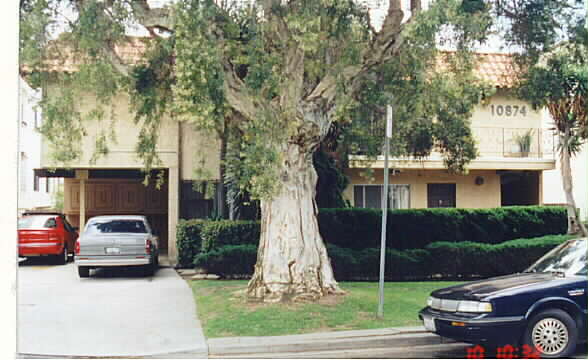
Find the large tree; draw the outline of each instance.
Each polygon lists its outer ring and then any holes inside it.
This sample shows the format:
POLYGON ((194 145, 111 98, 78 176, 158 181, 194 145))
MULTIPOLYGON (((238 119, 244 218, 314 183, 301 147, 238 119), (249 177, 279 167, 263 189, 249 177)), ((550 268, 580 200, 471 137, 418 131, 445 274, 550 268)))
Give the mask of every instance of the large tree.
POLYGON ((496 6, 497 14, 503 19, 500 28, 503 32, 505 43, 513 47, 517 54, 520 82, 518 90, 519 95, 538 109, 546 108, 554 121, 558 142, 562 183, 568 210, 568 233, 588 235, 579 215, 573 194, 573 179, 570 159, 581 149, 588 136, 588 48, 588 35, 586 24, 588 4, 584 4, 584 0, 499 0, 496 6))
MULTIPOLYGON (((116 118, 107 112, 109 102, 122 91, 130 93, 137 121, 143 127, 136 148, 147 169, 158 164, 156 145, 161 118, 170 116, 216 134, 224 133, 236 140, 228 143, 224 165, 231 176, 231 185, 261 200, 262 224, 257 264, 247 292, 251 298, 267 301, 316 299, 324 295, 341 293, 318 229, 315 198, 317 178, 311 157, 336 122, 340 125, 363 123, 364 127, 380 121, 384 104, 391 103, 395 106, 395 153, 425 156, 435 149, 443 154, 448 169, 463 172, 467 163, 477 155, 469 123, 471 111, 481 98, 485 87, 472 77, 473 60, 469 50, 477 41, 483 41, 490 23, 489 8, 482 0, 436 0, 425 9, 421 0, 389 0, 380 13, 370 18, 367 8, 351 0, 277 0, 243 1, 179 0, 168 6, 154 8, 145 0, 21 0, 21 55, 32 83, 57 86, 60 91, 46 92, 42 103, 45 118, 42 131, 52 143, 56 159, 66 163, 78 157, 82 149, 76 147, 84 133, 84 122, 89 119, 116 118), (132 62, 120 51, 140 41, 149 49, 132 62), (80 112, 80 92, 93 93, 97 99, 93 111, 80 112), (150 35, 147 41, 127 37, 129 27, 142 26, 150 35), (75 64, 73 70, 55 75, 52 71, 60 58, 75 64), (436 49, 440 42, 451 44, 457 51, 441 53, 436 49), (56 40, 50 41, 55 25, 66 30, 56 40)), ((110 133, 106 132, 97 138, 97 155, 107 153, 110 133)))
POLYGON ((550 53, 544 54, 543 59, 528 70, 520 88, 521 97, 528 99, 536 108, 547 108, 554 122, 559 141, 558 147, 563 188, 566 197, 568 220, 568 233, 588 235, 586 228, 582 223, 578 212, 573 194, 573 181, 571 163, 571 157, 578 153, 588 137, 588 47, 579 41, 564 43, 550 53))

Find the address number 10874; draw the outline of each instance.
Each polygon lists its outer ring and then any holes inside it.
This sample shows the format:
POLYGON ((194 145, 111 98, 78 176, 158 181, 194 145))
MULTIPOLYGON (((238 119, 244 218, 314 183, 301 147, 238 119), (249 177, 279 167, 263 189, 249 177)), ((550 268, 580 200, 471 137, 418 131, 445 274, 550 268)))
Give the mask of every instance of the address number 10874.
POLYGON ((527 115, 527 111, 526 106, 510 105, 494 105, 494 104, 490 106, 491 110, 493 116, 503 116, 510 117, 523 116, 523 117, 527 115))

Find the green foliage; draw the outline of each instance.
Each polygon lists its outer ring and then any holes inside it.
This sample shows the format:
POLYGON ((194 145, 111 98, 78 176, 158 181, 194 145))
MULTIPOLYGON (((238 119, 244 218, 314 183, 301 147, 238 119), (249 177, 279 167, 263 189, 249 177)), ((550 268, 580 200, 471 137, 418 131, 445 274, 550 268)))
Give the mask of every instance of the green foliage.
MULTIPOLYGON (((429 244, 425 249, 410 249, 404 250, 386 249, 385 268, 385 280, 398 280, 425 279, 435 277, 453 278, 488 277, 504 275, 523 271, 551 249, 572 237, 568 235, 550 235, 537 238, 517 239, 497 244, 489 244, 470 242, 437 242, 429 244)), ((211 273, 226 277, 251 275, 256 261, 257 246, 253 244, 225 245, 207 252, 198 254, 194 257, 193 266, 206 268, 211 273)), ((365 248, 360 251, 329 244, 327 248, 335 277, 339 280, 376 280, 379 276, 380 248, 365 248)))
POLYGON ((177 225, 176 240, 176 244, 178 252, 178 262, 180 267, 187 267, 191 266, 195 256, 200 253, 202 245, 202 239, 200 233, 205 221, 200 219, 186 220, 180 219, 177 225))
POLYGON ((209 252, 215 249, 228 245, 233 245, 252 244, 257 245, 259 241, 260 231, 259 222, 253 221, 239 221, 222 220, 218 221, 211 221, 204 223, 199 234, 202 240, 201 252, 209 252))
POLYGON ((573 37, 575 29, 582 26, 585 15, 583 0, 514 0, 510 1, 493 2, 494 12, 499 19, 496 23, 499 33, 508 46, 512 46, 522 49, 522 55, 519 60, 528 64, 533 64, 545 53, 551 51, 561 41, 565 41, 573 37))
POLYGON ((571 154, 577 153, 582 145, 588 138, 588 81, 588 47, 580 42, 563 43, 556 49, 549 53, 543 55, 542 61, 533 66, 526 72, 519 89, 519 95, 530 102, 536 108, 547 107, 555 123, 559 135, 565 137, 560 143, 567 144, 566 151, 571 154))
POLYGON ((334 159, 321 148, 314 153, 313 162, 315 168, 318 176, 316 200, 317 207, 322 208, 342 208, 347 207, 347 203, 343 197, 343 192, 347 187, 349 183, 349 179, 347 177, 335 163, 334 159))
MULTIPOLYGON (((402 250, 416 248, 423 248, 433 242, 443 241, 458 242, 468 241, 494 244, 518 238, 528 238, 551 234, 564 234, 567 227, 566 212, 564 208, 554 207, 520 206, 489 209, 426 209, 392 210, 388 212, 387 231, 387 248, 402 250)), ((359 250, 367 248, 376 248, 380 246, 381 211, 377 209, 366 209, 350 208, 348 209, 320 209, 318 216, 319 228, 325 242, 341 247, 359 250)))
POLYGON ((62 189, 60 188, 53 194, 54 208, 59 211, 63 211, 64 207, 64 193, 62 189))
POLYGON ((450 242, 438 242, 427 245, 426 250, 430 253, 431 259, 436 259, 430 264, 430 274, 440 274, 446 276, 458 276, 479 275, 485 277, 504 275, 522 271, 528 267, 551 249, 572 237, 568 235, 551 235, 537 238, 525 239, 517 239, 494 245, 469 242, 454 243, 450 242))
MULTIPOLYGON (((528 206, 529 207, 507 207, 492 209, 431 209, 397 210, 390 211, 388 215, 387 248, 393 258, 410 268, 415 274, 421 272, 407 263, 419 263, 424 255, 418 252, 434 242, 445 242, 456 243, 469 242, 484 246, 491 244, 500 244, 513 239, 538 237, 544 235, 565 233, 567 225, 565 208, 528 206), (399 255, 398 251, 405 251, 401 260, 396 259, 399 255)), ((374 209, 345 208, 347 209, 320 209, 318 217, 320 231, 327 246, 335 268, 338 261, 348 260, 348 251, 362 252, 366 249, 377 249, 380 245, 381 211, 374 209)), ((195 254, 210 252, 228 245, 259 245, 260 225, 259 221, 199 220, 181 220, 178 226, 177 245, 181 266, 189 266, 195 254)), ((354 255, 358 263, 349 263, 350 269, 356 266, 369 266, 369 250, 364 257, 354 255)), ((343 275, 347 270, 339 265, 337 271, 343 275)))
POLYGON ((245 244, 243 245, 228 245, 220 247, 209 252, 197 254, 194 258, 193 263, 194 267, 201 267, 206 269, 211 273, 227 277, 239 275, 251 275, 257 258, 257 245, 245 244))

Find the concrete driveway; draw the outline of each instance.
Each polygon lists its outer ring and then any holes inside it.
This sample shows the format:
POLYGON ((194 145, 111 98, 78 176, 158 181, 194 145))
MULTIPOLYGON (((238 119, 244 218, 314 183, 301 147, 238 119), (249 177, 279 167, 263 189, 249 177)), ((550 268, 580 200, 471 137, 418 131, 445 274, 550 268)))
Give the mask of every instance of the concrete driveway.
POLYGON ((153 277, 145 277, 136 270, 112 269, 94 271, 91 278, 79 279, 75 265, 71 262, 66 265, 49 265, 46 260, 40 260, 20 262, 18 273, 17 351, 21 357, 44 355, 50 357, 94 357, 161 356, 167 358, 207 358, 207 345, 199 322, 196 316, 196 310, 191 290, 172 268, 160 268, 153 277))

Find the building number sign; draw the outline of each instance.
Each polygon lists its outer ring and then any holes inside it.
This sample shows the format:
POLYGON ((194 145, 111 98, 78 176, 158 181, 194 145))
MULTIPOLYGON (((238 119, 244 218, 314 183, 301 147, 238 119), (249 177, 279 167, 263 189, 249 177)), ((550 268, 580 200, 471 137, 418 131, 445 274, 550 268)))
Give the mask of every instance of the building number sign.
POLYGON ((527 109, 525 105, 521 106, 515 105, 497 105, 491 104, 491 111, 493 116, 512 117, 521 116, 525 117, 527 114, 527 109))

